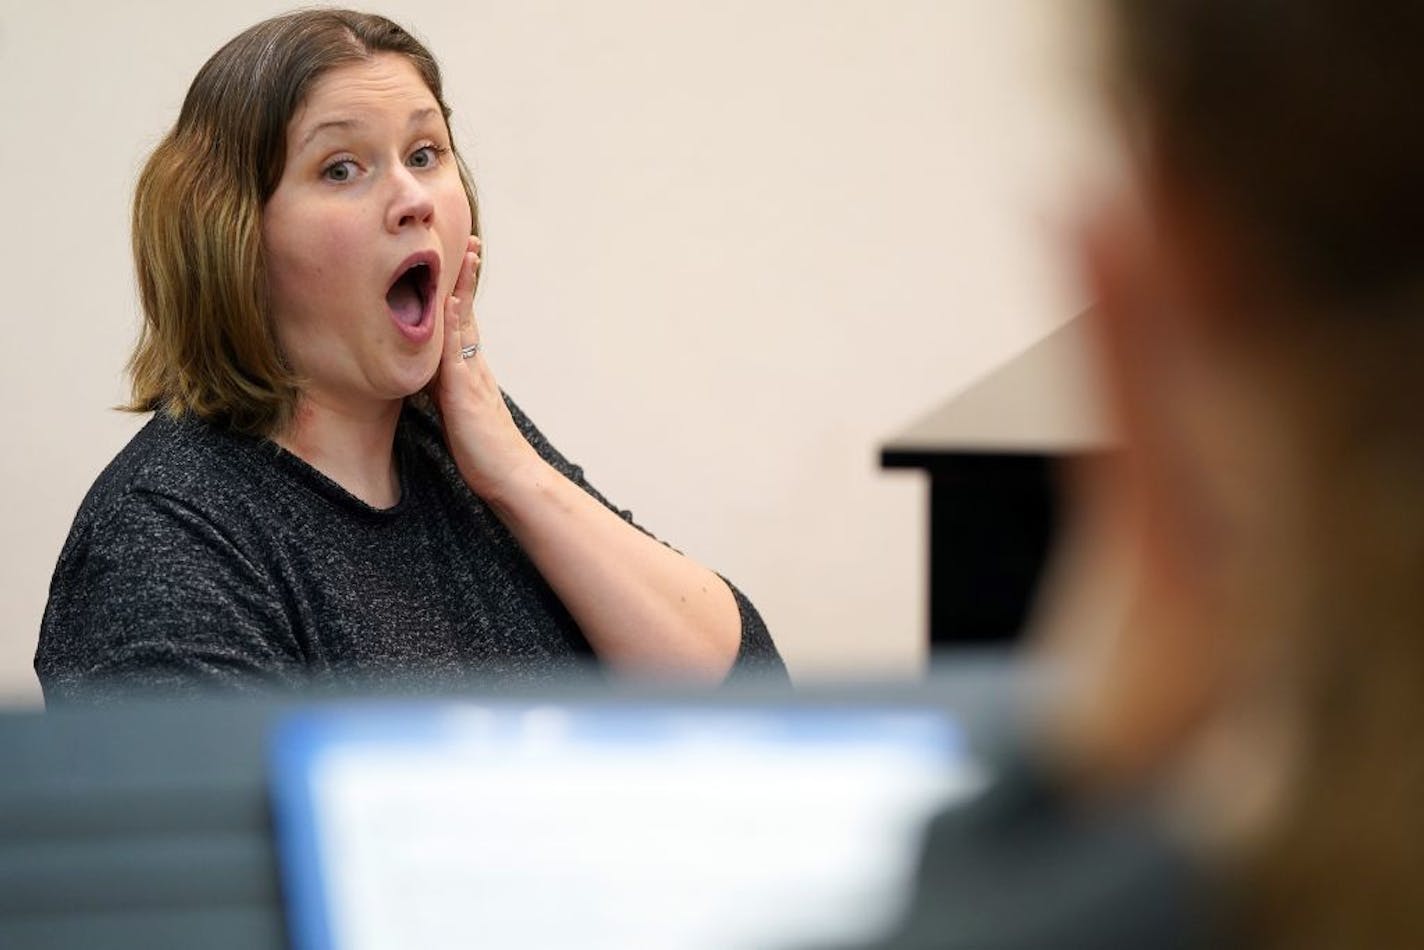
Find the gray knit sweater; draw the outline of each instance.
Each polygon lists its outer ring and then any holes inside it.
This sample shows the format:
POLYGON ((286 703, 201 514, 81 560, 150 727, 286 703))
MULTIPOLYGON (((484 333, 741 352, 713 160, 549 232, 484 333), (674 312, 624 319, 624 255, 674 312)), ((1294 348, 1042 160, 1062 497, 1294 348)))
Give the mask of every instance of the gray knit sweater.
MULTIPOLYGON (((111 696, 117 691, 186 692, 209 688, 254 689, 389 682, 445 682, 469 677, 526 682, 553 679, 584 665, 593 655, 578 626, 506 528, 460 478, 434 416, 407 406, 398 424, 395 446, 402 498, 393 509, 374 509, 271 441, 247 437, 198 420, 157 413, 102 473, 80 507, 53 576, 34 664, 48 701, 111 696)), ((784 678, 782 662, 755 607, 733 587, 742 622, 742 643, 734 671, 759 670, 784 678)), ((541 456, 600 501, 608 504, 511 401, 514 420, 541 456)))

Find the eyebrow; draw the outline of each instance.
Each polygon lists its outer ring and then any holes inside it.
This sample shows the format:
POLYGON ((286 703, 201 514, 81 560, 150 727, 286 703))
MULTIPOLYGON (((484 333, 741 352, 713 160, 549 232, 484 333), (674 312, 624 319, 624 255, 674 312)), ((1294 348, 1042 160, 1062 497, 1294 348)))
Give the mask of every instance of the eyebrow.
MULTIPOLYGON (((325 131, 332 129, 349 129, 358 127, 364 124, 362 120, 351 118, 343 118, 324 121, 316 125, 302 138, 298 151, 307 147, 316 136, 325 131)), ((432 107, 426 107, 412 112, 407 123, 408 127, 417 125, 429 118, 435 116, 440 116, 440 110, 432 107)))

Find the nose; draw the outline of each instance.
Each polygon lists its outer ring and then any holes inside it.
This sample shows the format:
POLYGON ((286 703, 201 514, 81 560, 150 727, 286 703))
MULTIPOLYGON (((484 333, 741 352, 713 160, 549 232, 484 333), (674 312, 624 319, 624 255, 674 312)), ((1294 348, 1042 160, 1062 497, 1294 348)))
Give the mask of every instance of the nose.
POLYGON ((394 174, 393 192, 386 212, 386 225, 389 231, 396 233, 412 225, 430 225, 433 216, 434 203, 427 187, 402 164, 394 174))

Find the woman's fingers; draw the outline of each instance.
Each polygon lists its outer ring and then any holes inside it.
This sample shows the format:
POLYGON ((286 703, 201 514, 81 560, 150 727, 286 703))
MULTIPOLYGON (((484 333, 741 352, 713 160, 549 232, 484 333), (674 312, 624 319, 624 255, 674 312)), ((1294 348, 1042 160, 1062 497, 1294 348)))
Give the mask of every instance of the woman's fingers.
POLYGON ((473 300, 476 272, 478 265, 478 256, 474 251, 465 253, 456 287, 456 294, 459 300, 459 328, 467 343, 477 342, 477 331, 474 320, 473 309, 473 300))
MULTIPOLYGON (((467 335, 475 331, 473 312, 473 300, 479 265, 480 239, 472 234, 468 239, 466 251, 462 258, 460 271, 457 278, 455 293, 460 299, 462 306, 460 313, 461 319, 460 326, 462 333, 467 335)), ((468 344, 476 340, 467 340, 468 344)))
POLYGON ((473 299, 479 260, 477 251, 479 246, 478 238, 471 236, 466 252, 460 263, 455 284, 450 295, 446 298, 444 321, 445 337, 442 349, 442 361, 452 365, 464 362, 460 352, 464 347, 478 344, 478 332, 473 319, 473 299))
POLYGON ((445 301, 445 311, 443 317, 443 336, 441 364, 441 375, 460 363, 461 336, 459 311, 462 305, 462 298, 453 292, 445 301))

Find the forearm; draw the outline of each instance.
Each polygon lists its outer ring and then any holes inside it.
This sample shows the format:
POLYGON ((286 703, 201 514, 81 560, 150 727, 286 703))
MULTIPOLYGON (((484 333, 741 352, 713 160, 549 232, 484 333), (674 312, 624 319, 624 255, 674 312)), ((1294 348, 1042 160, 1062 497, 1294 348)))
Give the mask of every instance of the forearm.
POLYGON ((716 574, 636 529, 536 455, 496 489, 485 491, 485 499, 506 525, 577 622, 600 659, 619 671, 721 679, 737 656, 741 635, 741 615, 729 588, 716 574))
POLYGON ((450 451, 467 485, 495 511, 563 603, 601 660, 620 671, 720 679, 730 670, 741 645, 741 616, 735 597, 721 578, 636 529, 550 465, 522 435, 477 343, 478 335, 471 310, 478 245, 473 237, 457 284, 445 305, 445 338, 440 370, 431 385, 439 405, 450 451))

